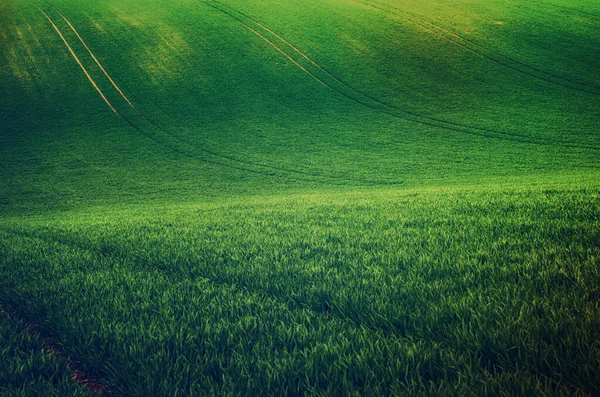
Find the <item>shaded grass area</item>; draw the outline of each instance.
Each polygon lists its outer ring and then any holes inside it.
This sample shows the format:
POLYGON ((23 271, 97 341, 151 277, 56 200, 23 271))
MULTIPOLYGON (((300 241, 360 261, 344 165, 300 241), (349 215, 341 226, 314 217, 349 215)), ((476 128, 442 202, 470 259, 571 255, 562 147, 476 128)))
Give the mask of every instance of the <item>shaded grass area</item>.
POLYGON ((522 394, 592 395, 598 392, 600 269, 599 223, 600 199, 597 188, 545 186, 527 189, 506 188, 394 190, 265 198, 254 201, 157 208, 152 212, 66 214, 56 219, 15 219, 2 226, 2 301, 19 308, 25 317, 38 319, 39 326, 90 373, 109 380, 115 391, 126 395, 189 393, 210 394, 397 394, 472 395, 509 393, 522 394))
POLYGON ((0 316, 0 396, 54 396, 58 397, 65 396, 89 396, 88 391, 75 385, 69 375, 69 371, 65 361, 59 361, 56 357, 46 354, 43 349, 43 338, 38 335, 28 332, 19 322, 15 316, 10 316, 2 309, 0 316))

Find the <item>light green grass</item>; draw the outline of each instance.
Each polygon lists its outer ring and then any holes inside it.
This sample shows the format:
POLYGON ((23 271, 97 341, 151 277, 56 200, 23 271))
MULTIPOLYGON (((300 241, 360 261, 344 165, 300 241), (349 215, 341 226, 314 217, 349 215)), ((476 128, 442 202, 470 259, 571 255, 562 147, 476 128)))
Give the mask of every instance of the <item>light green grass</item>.
POLYGON ((48 20, 29 0, 12 0, 3 4, 2 79, 2 192, 3 211, 78 207, 95 204, 145 200, 192 200, 221 196, 315 189, 332 186, 463 184, 498 177, 597 171, 600 142, 598 137, 600 80, 597 70, 598 19, 584 13, 568 12, 551 5, 522 5, 515 2, 426 2, 418 6, 386 1, 287 2, 275 5, 268 2, 173 1, 168 3, 139 1, 117 2, 56 1, 40 7, 50 16, 99 87, 123 117, 116 116, 96 92, 48 20), (119 95, 58 11, 68 19, 136 110, 119 95))
MULTIPOLYGON (((71 357, 86 375, 105 380, 116 395, 590 395, 600 394, 599 289, 600 65, 600 7, 588 1, 402 0, 255 1, 211 0, 129 1, 5 0, 0 9, 0 302, 71 357)), ((2 323, 2 393, 56 393, 56 387, 72 387, 63 366, 40 354, 14 323, 2 323)))
POLYGON ((232 203, 154 209, 155 214, 128 212, 80 214, 49 221, 42 218, 7 223, 2 230, 3 300, 20 309, 25 317, 38 319, 40 326, 89 371, 110 381, 115 390, 126 395, 163 394, 349 394, 428 393, 439 395, 524 394, 590 395, 598 391, 598 345, 599 198, 597 188, 574 189, 550 187, 526 189, 484 188, 475 193, 464 188, 298 196, 232 203))

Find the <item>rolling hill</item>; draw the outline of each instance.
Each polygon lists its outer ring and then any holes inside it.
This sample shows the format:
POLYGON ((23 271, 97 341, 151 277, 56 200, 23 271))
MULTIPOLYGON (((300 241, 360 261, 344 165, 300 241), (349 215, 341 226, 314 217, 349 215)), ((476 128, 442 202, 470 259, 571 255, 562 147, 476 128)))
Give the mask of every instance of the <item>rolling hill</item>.
POLYGON ((53 382, 78 394, 111 392, 118 395, 235 395, 490 394, 598 394, 600 227, 600 5, 587 1, 451 0, 285 0, 53 1, 5 0, 0 5, 0 307, 9 319, 1 327, 4 343, 16 352, 49 343, 67 363, 50 370, 43 355, 24 368, 15 354, 2 353, 7 373, 0 373, 0 392, 51 393, 53 382), (19 322, 34 335, 27 343, 14 338, 19 322), (70 386, 67 371, 86 374, 71 377, 81 386, 99 383, 101 388, 70 386))
POLYGON ((61 207, 158 197, 195 199, 212 195, 261 192, 268 186, 275 191, 327 186, 412 185, 464 182, 499 177, 595 171, 600 147, 597 110, 600 82, 597 65, 598 19, 589 9, 543 2, 531 5, 466 2, 459 7, 450 2, 429 2, 424 5, 360 1, 270 4, 181 1, 165 4, 132 1, 122 4, 55 2, 39 9, 34 3, 7 1, 3 6, 2 133, 3 203, 36 205, 42 195, 45 205, 61 207))

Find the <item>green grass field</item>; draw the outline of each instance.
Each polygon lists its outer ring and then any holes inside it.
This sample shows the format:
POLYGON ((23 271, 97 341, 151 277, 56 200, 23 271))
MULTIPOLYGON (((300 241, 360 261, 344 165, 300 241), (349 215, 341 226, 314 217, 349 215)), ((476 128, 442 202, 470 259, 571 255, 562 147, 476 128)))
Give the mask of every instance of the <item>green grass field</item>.
POLYGON ((4 0, 0 10, 0 395, 116 395, 120 396, 289 395, 478 395, 592 396, 600 393, 600 2, 577 0, 421 0, 285 0, 53 1, 4 0))

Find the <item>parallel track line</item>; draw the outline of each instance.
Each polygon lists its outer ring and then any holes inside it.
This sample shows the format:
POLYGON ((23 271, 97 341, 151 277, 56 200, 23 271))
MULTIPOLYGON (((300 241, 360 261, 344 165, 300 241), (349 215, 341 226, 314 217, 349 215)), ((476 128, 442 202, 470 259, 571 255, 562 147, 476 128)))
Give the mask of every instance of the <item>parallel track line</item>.
POLYGON ((123 92, 111 77, 96 57, 92 51, 80 35, 76 29, 71 23, 60 11, 53 7, 55 10, 68 25, 72 30, 86 49, 92 58, 107 78, 123 99, 135 110, 137 110, 133 104, 123 92))
POLYGON ((369 2, 358 0, 352 0, 358 3, 394 15, 422 28, 428 32, 489 60, 493 62, 522 74, 566 88, 594 95, 600 95, 597 91, 600 87, 584 83, 546 71, 518 60, 510 57, 476 42, 448 29, 434 22, 422 18, 417 15, 407 12, 402 12, 394 7, 379 5, 374 2, 369 2), (483 53, 475 50, 445 35, 434 32, 431 28, 424 25, 408 17, 409 16, 418 19, 445 33, 450 36, 479 48, 483 53), (497 57, 504 59, 504 62, 485 53, 492 54, 497 57), (510 62, 522 68, 517 67, 506 62, 510 62), (573 84, 573 86, 567 84, 573 84))
POLYGON ((104 101, 115 114, 121 116, 117 110, 113 106, 98 86, 79 59, 65 38, 62 33, 53 21, 41 8, 37 7, 40 12, 46 17, 60 37, 73 57, 76 61, 92 85, 104 101))
MULTIPOLYGON (((486 128, 467 125, 423 115, 407 110, 398 108, 362 92, 337 78, 293 45, 276 33, 247 15, 223 4, 216 0, 209 2, 204 1, 207 5, 216 9, 229 16, 266 41, 308 74, 322 84, 350 100, 363 106, 398 119, 406 120, 425 125, 446 130, 502 140, 508 140, 523 143, 543 145, 555 144, 570 147, 598 150, 600 148, 584 145, 578 145, 567 142, 550 141, 546 139, 525 136, 518 134, 486 128), (277 38, 336 82, 357 94, 360 99, 343 91, 339 88, 326 83, 321 79, 301 65, 282 49, 239 18, 223 8, 231 8, 234 12, 249 20, 277 38)), ((451 41, 454 43, 487 58, 487 56, 476 52, 461 44, 451 41)), ((431 29, 419 24, 423 28, 431 31, 431 29)), ((438 33, 432 32, 433 34, 438 35, 438 33)))

